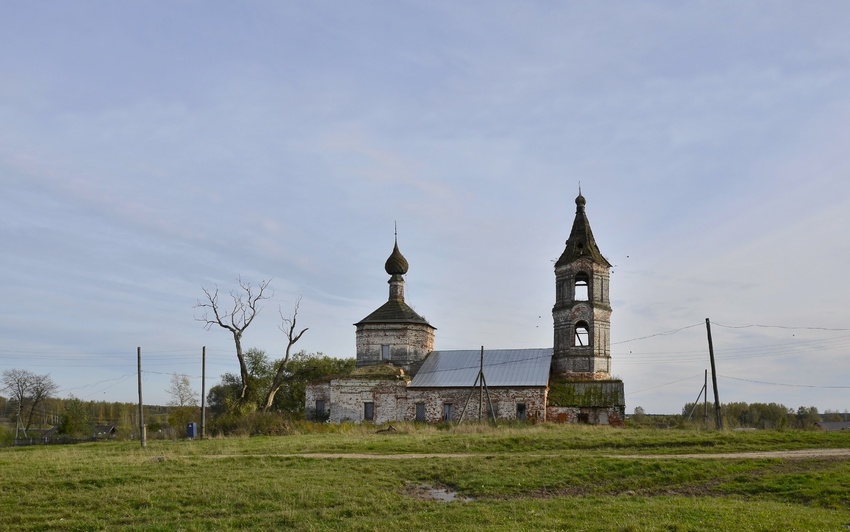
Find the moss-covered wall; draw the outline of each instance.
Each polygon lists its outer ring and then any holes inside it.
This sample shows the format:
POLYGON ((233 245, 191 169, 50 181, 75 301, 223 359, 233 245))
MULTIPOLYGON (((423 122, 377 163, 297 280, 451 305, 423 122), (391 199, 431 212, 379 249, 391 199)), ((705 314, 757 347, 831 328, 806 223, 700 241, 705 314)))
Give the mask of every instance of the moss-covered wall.
POLYGON ((621 407, 625 406, 624 393, 624 387, 622 381, 578 381, 552 380, 548 395, 548 402, 549 406, 568 407, 611 407, 616 406, 621 407))

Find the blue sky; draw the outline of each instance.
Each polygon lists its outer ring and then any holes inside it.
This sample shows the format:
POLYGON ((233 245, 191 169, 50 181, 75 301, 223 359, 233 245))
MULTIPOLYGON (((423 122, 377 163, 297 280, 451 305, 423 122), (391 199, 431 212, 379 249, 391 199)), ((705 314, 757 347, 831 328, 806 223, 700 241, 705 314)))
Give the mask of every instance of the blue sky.
POLYGON ((222 372, 237 370, 231 339, 224 330, 204 331, 194 307, 203 286, 231 290, 237 276, 255 283, 272 278, 273 295, 244 339, 277 358, 285 346, 278 317, 302 297, 299 321, 310 328, 297 347, 344 358, 355 355, 354 324, 387 300, 385 263, 397 221, 400 248, 409 261, 406 300, 435 326, 437 349, 551 347, 554 264, 570 231, 580 181, 597 242, 611 264, 613 372, 626 383, 627 411, 675 412, 698 395, 708 360, 704 319, 711 317, 722 399, 846 410, 850 371, 850 285, 844 276, 850 261, 850 42, 846 30, 850 7, 846 2, 793 3, 555 2, 78 2, 0 3, 0 285, 5 303, 0 311, 0 369, 21 368, 52 375, 64 394, 95 400, 136 400, 136 346, 142 346, 146 402, 166 403, 169 374, 186 372, 200 389, 200 350, 207 345, 209 387, 222 372))

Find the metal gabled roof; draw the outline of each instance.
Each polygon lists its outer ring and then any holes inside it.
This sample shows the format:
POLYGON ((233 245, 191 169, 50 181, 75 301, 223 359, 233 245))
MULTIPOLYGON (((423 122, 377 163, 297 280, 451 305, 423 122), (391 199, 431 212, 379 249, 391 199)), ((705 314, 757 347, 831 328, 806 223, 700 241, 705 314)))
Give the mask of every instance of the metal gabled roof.
MULTIPOLYGON (((487 387, 536 386, 548 386, 551 360, 553 353, 553 348, 537 349, 489 350, 484 350, 484 376, 487 387)), ((474 385, 480 369, 481 350, 457 350, 453 351, 434 351, 429 354, 408 386, 412 388, 445 387, 470 387, 474 385)))

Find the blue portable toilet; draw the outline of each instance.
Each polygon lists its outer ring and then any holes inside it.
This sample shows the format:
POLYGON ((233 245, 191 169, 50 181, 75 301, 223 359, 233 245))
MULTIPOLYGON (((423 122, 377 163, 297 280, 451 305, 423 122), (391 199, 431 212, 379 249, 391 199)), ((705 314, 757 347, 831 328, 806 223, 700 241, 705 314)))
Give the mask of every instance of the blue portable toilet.
POLYGON ((197 437, 197 424, 194 422, 190 422, 188 423, 187 424, 186 430, 187 436, 188 438, 193 439, 197 437))

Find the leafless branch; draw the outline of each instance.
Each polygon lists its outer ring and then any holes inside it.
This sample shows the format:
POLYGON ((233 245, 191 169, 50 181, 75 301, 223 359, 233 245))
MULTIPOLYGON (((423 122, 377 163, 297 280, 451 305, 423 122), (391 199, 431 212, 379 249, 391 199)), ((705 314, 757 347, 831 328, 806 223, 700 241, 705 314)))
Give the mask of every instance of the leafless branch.
POLYGON ((292 315, 288 318, 284 316, 281 308, 279 306, 279 312, 281 319, 281 325, 279 325, 279 329, 286 335, 288 342, 284 359, 284 364, 289 360, 291 348, 309 328, 305 328, 295 335, 298 311, 300 307, 301 298, 300 296, 296 301, 292 315))
POLYGON ((278 328, 287 336, 287 344, 284 357, 281 361, 265 399, 263 406, 263 411, 268 411, 274 400, 275 395, 285 382, 287 365, 289 361, 292 347, 302 336, 309 328, 305 328, 297 333, 297 315, 300 307, 301 297, 296 300, 293 312, 288 318, 284 316, 281 308, 279 306, 279 312, 281 319, 281 323, 278 328))
POLYGON ((194 307, 202 309, 202 315, 194 319, 203 323, 206 330, 216 325, 231 332, 235 343, 236 353, 240 366, 240 373, 242 380, 242 392, 240 397, 244 401, 248 395, 249 384, 249 376, 241 343, 243 333, 251 324, 261 309, 261 301, 271 297, 270 281, 260 281, 256 291, 250 282, 242 280, 241 276, 236 278, 240 289, 231 290, 232 308, 223 310, 223 305, 220 301, 218 286, 213 292, 202 286, 206 300, 199 300, 194 307))
POLYGON ((202 316, 194 318, 204 324, 208 331, 213 325, 217 325, 230 331, 235 334, 245 330, 249 326, 261 309, 260 301, 271 298, 269 286, 272 281, 260 281, 257 290, 248 282, 238 277, 237 282, 241 290, 231 290, 230 295, 233 303, 231 309, 225 311, 219 299, 219 291, 217 285, 214 291, 202 287, 206 300, 199 300, 194 307, 203 309, 202 316))

